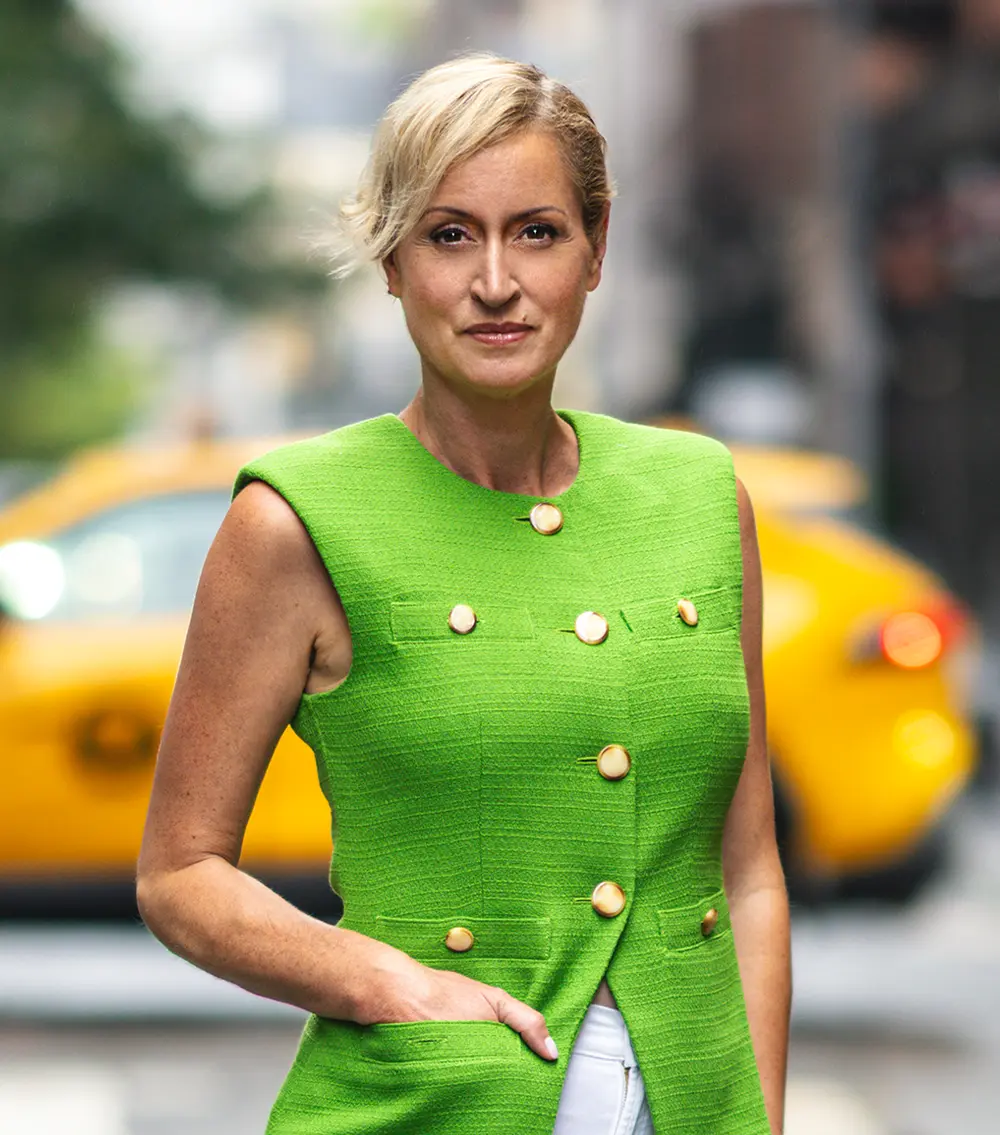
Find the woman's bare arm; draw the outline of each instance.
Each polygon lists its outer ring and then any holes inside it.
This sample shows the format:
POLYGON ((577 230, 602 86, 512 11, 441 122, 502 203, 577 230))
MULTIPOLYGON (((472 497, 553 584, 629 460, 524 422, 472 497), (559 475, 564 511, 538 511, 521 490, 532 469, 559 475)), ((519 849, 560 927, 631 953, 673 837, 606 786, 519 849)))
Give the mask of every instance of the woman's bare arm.
POLYGON ((314 546, 290 506, 268 486, 256 481, 240 493, 232 504, 206 559, 161 743, 138 867, 137 894, 143 921, 170 949, 206 970, 256 992, 334 1017, 352 1018, 364 1008, 356 1002, 371 960, 371 940, 308 917, 237 867, 245 827, 272 752, 311 678, 315 661, 330 668, 349 666, 349 639, 337 634, 339 602, 314 546))
POLYGON ((543 1046, 548 1033, 543 1015, 501 990, 456 973, 428 968, 385 942, 309 917, 237 867, 246 823, 275 746, 304 692, 332 688, 348 673, 351 655, 350 632, 332 582, 300 520, 282 497, 261 482, 252 482, 235 499, 206 558, 161 743, 137 872, 138 907, 147 926, 168 948, 203 969, 254 992, 325 1016, 367 1023, 390 1020, 496 1019, 515 1029, 538 1054, 550 1058, 543 1046))
POLYGON ((791 986, 789 909, 786 887, 775 838, 772 786, 768 756, 762 654, 762 577, 754 513, 746 487, 737 479, 743 565, 743 605, 741 639, 749 692, 751 716, 750 736, 743 772, 727 817, 723 843, 724 878, 752 1039, 771 1128, 778 1135, 783 1128, 791 986))

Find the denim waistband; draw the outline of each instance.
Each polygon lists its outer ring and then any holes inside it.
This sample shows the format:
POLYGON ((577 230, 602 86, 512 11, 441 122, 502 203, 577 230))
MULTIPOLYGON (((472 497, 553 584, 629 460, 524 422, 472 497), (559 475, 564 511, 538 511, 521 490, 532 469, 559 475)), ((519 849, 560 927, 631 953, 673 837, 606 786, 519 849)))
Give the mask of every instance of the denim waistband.
POLYGON ((610 1006, 592 1002, 588 1007, 580 1030, 573 1047, 574 1053, 622 1061, 630 1068, 638 1065, 624 1018, 620 1011, 610 1006))

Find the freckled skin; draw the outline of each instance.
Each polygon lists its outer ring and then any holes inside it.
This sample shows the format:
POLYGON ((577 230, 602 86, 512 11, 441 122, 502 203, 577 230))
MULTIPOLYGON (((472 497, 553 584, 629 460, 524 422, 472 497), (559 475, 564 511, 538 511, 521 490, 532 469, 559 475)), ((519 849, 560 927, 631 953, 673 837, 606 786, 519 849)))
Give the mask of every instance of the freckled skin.
MULTIPOLYGON (((161 744, 138 870, 139 907, 150 929, 176 952, 217 976, 320 1015, 359 1021, 486 1019, 505 1021, 544 1060, 547 1028, 543 1015, 505 992, 454 972, 425 966, 390 946, 306 916, 236 867, 247 820, 274 746, 305 692, 328 691, 346 678, 352 654, 349 626, 334 585, 294 510, 268 486, 254 481, 232 503, 206 560, 161 744)), ((455 472, 488 487, 540 496, 560 494, 576 477, 579 459, 574 432, 551 408, 551 392, 558 362, 576 334, 587 295, 600 283, 608 213, 593 244, 584 230, 580 206, 555 141, 548 134, 528 133, 509 139, 452 168, 435 191, 429 211, 383 265, 421 360, 422 384, 400 417, 429 450, 455 472), (526 324, 531 330, 518 342, 498 345, 477 341, 468 329, 484 322, 526 324)), ((752 1034, 772 1127, 780 1132, 788 1017, 787 902, 775 845, 765 731, 761 643, 761 582, 755 525, 747 490, 737 481, 744 568, 743 646, 751 705, 751 733, 746 765, 728 816, 723 847, 725 879, 752 1034)))

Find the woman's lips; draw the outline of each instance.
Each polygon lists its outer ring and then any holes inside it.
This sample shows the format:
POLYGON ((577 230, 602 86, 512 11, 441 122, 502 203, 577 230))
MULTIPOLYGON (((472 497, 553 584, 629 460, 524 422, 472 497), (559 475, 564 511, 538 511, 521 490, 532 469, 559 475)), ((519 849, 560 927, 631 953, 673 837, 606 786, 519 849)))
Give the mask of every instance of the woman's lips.
POLYGON ((516 343, 522 341, 533 330, 529 325, 513 324, 483 324, 470 327, 465 333, 481 343, 492 346, 502 346, 516 343))

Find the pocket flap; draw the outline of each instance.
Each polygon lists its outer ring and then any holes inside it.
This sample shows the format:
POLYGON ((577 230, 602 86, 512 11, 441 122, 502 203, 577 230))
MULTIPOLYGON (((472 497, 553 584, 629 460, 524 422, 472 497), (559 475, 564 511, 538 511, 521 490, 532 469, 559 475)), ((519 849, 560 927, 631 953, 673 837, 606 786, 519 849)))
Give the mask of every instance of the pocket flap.
POLYGON ((724 890, 720 890, 700 900, 682 907, 657 910, 662 943, 668 951, 681 951, 696 948, 724 934, 731 929, 729 908, 724 890))
POLYGON ((636 635, 652 639, 710 634, 733 629, 739 630, 741 622, 741 586, 727 585, 710 589, 696 590, 633 604, 622 611, 622 616, 629 627, 636 635), (697 622, 691 625, 682 618, 678 604, 687 599, 697 611, 697 622))
POLYGON ((536 638, 536 630, 528 609, 490 604, 476 604, 469 597, 458 595, 453 600, 409 601, 393 601, 391 608, 392 639, 395 643, 487 638, 497 640, 523 640, 536 638), (458 635, 449 626, 449 612, 459 603, 471 605, 476 615, 476 626, 469 635, 458 635))
POLYGON ((455 959, 459 957, 477 957, 543 960, 549 956, 551 939, 551 920, 547 918, 488 918, 458 915, 431 919, 414 919, 378 915, 375 921, 376 937, 418 959, 425 960, 455 959), (445 945, 448 932, 459 927, 467 929, 474 936, 470 949, 458 952, 445 945))
POLYGON ((526 1049, 520 1035, 504 1022, 485 1020, 461 1020, 449 1021, 424 1020, 418 1021, 377 1023, 364 1027, 361 1035, 360 1052, 368 1059, 386 1063, 400 1063, 445 1061, 449 1064, 465 1064, 518 1059, 526 1049))

